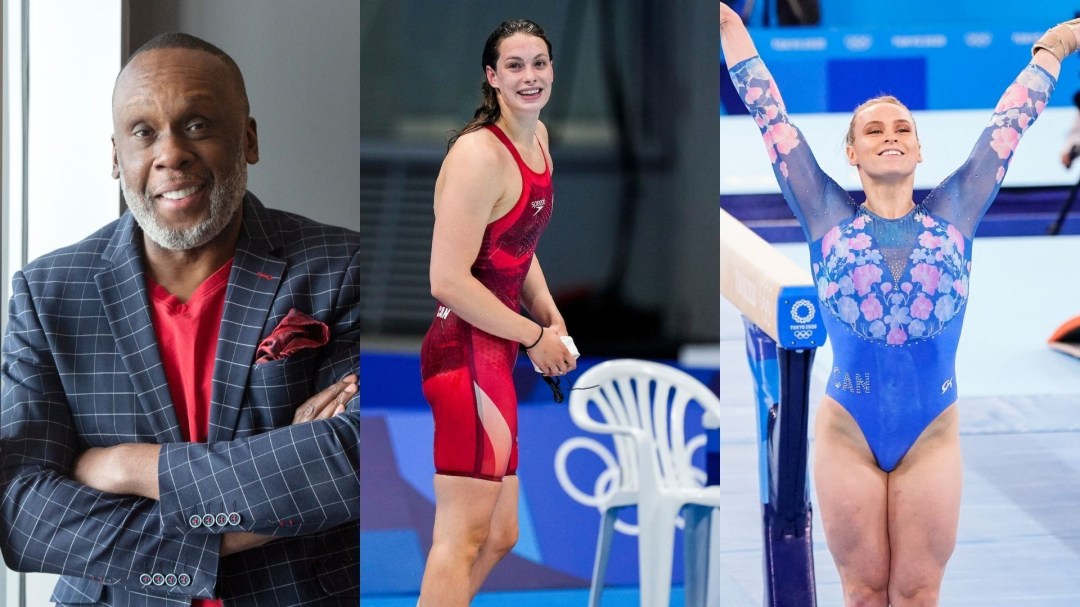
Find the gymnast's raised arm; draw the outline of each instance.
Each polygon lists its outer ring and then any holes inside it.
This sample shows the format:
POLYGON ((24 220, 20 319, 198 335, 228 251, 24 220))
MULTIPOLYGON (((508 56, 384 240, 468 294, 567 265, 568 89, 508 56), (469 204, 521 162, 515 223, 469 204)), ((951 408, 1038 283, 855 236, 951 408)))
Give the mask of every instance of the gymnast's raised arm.
POLYGON ((979 222, 996 197, 1021 138, 1045 108, 1055 87, 1062 60, 1074 51, 1080 41, 1080 20, 1075 20, 1052 27, 1033 46, 1031 60, 1004 91, 988 124, 976 142, 967 161, 928 195, 923 203, 931 212, 950 221, 968 238, 972 237, 979 222))
POLYGON ((724 3, 720 3, 720 23, 722 51, 727 64, 731 66, 758 55, 756 48, 742 21, 741 16, 724 3))
POLYGON ((738 14, 724 4, 720 4, 720 24, 722 49, 732 82, 761 132, 777 180, 786 201, 803 226, 808 240, 812 242, 820 238, 832 227, 830 222, 823 220, 831 213, 852 212, 855 206, 849 195, 822 171, 800 131, 791 123, 777 85, 760 57, 747 30, 738 14))

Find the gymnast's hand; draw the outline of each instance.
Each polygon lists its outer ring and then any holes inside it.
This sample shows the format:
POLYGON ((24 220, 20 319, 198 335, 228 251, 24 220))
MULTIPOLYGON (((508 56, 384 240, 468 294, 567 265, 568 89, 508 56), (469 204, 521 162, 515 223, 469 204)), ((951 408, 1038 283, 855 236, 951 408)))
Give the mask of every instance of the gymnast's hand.
POLYGON ((324 389, 310 398, 297 408, 294 414, 293 424, 302 423, 318 419, 325 419, 344 412, 348 402, 358 393, 357 378, 355 374, 350 374, 341 380, 324 389))
POLYGON ((730 20, 737 20, 741 21, 741 16, 737 13, 725 3, 721 2, 720 5, 720 26, 722 30, 730 20))
POLYGON ((750 35, 744 24, 741 16, 728 5, 720 3, 720 27, 721 47, 726 65, 731 66, 735 65, 758 54, 750 35))
POLYGON ((1047 51, 1053 55, 1059 63, 1076 50, 1080 44, 1080 19, 1075 19, 1058 24, 1045 32, 1035 43, 1032 48, 1032 56, 1036 55, 1038 51, 1043 50, 1047 51))
POLYGON ((576 362, 574 357, 560 338, 567 333, 564 326, 556 324, 544 328, 543 332, 535 346, 528 348, 526 352, 531 360, 541 371, 545 376, 561 376, 576 368, 576 362))

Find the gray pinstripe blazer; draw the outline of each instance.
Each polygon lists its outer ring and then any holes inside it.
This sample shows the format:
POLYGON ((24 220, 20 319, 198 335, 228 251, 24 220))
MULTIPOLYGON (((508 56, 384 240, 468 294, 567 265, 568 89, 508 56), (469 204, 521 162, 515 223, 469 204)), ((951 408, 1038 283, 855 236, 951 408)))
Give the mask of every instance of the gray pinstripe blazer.
POLYGON ((354 370, 358 363, 359 303, 358 234, 264 207, 250 192, 244 200, 243 227, 229 280, 214 368, 208 444, 183 443, 150 319, 140 249, 141 232, 129 213, 79 243, 39 258, 15 275, 8 330, 3 342, 0 414, 0 546, 9 568, 63 574, 52 599, 62 604, 135 605, 189 605, 192 596, 222 596, 228 605, 358 605, 359 588, 359 404, 356 398, 345 413, 331 419, 290 426, 294 409, 318 389, 354 370), (163 445, 159 461, 160 501, 97 492, 66 477, 76 456, 87 447, 147 441, 163 445), (276 361, 254 365, 256 347, 294 306, 329 325, 330 344, 276 361), (240 530, 282 536, 262 547, 219 559, 220 533, 240 530))

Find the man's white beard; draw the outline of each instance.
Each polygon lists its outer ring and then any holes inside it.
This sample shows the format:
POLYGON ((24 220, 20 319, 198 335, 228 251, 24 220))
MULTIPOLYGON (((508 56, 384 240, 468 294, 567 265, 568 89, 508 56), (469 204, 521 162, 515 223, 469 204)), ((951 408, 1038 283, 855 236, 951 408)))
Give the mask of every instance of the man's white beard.
POLYGON ((241 206, 247 183, 247 163, 242 149, 238 151, 236 160, 230 172, 221 180, 214 180, 208 185, 211 189, 209 215, 198 224, 186 229, 177 229, 166 227, 159 222, 151 195, 141 196, 130 189, 125 182, 123 167, 119 171, 121 188, 126 202, 132 214, 147 238, 165 249, 180 251, 190 250, 204 245, 221 233, 234 217, 237 210, 241 206))

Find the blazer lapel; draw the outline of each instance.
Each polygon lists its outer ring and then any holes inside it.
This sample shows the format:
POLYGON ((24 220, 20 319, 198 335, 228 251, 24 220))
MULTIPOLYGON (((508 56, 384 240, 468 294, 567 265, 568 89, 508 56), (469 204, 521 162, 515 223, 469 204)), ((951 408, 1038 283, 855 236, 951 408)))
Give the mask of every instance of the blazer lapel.
POLYGON ((121 219, 111 241, 102 256, 111 263, 110 267, 95 276, 104 310, 120 356, 130 375, 139 402, 147 415, 158 443, 183 441, 172 402, 149 310, 141 254, 134 238, 134 219, 127 213, 121 219))
POLYGON ((263 331, 286 267, 285 263, 275 252, 281 249, 280 237, 269 214, 254 196, 248 192, 244 202, 243 226, 232 267, 220 329, 214 371, 208 440, 212 442, 232 439, 238 421, 257 347, 264 336, 263 331))

